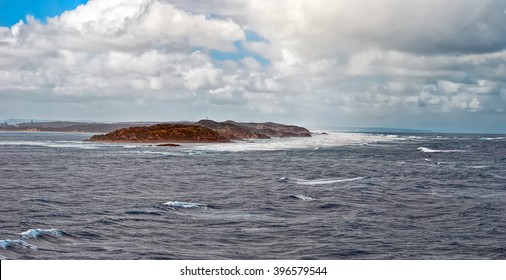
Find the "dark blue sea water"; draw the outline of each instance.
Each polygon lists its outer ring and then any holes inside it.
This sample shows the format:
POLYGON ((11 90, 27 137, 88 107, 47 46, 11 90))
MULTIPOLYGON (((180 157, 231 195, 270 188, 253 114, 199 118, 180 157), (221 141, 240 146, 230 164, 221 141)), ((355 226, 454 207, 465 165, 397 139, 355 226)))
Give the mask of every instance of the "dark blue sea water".
POLYGON ((406 134, 393 135, 331 132, 307 138, 274 139, 230 144, 188 145, 181 147, 160 147, 132 144, 124 145, 81 142, 90 134, 34 133, 13 133, 1 132, 0 140, 0 256, 5 259, 506 259, 506 137, 502 135, 406 134))

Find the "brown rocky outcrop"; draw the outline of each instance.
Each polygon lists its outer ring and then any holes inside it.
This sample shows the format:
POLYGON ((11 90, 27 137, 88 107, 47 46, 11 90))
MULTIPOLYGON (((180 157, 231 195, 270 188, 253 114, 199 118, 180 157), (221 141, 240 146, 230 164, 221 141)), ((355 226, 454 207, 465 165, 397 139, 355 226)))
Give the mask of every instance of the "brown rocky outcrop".
MULTIPOLYGON (((258 133, 264 134, 270 137, 311 137, 311 132, 308 130, 306 128, 292 125, 286 125, 277 123, 269 122, 264 123, 238 123, 242 126, 252 131, 256 131, 258 133)), ((231 120, 226 122, 232 122, 231 120)))
POLYGON ((201 120, 195 124, 197 124, 214 130, 231 140, 252 139, 267 139, 273 137, 311 137, 311 132, 302 127, 269 122, 265 123, 247 123, 237 122, 229 120, 224 122, 217 122, 210 120, 201 120))
POLYGON ((143 127, 133 127, 120 129, 106 134, 92 136, 88 141, 109 142, 137 142, 141 143, 148 142, 156 143, 169 142, 230 142, 230 140, 215 131, 198 125, 178 124, 158 124, 153 126, 143 127))
POLYGON ((270 138, 269 136, 256 130, 257 129, 251 129, 240 124, 232 121, 221 122, 217 122, 210 120, 201 120, 195 124, 214 130, 218 132, 225 137, 231 140, 256 139, 266 139, 270 138))

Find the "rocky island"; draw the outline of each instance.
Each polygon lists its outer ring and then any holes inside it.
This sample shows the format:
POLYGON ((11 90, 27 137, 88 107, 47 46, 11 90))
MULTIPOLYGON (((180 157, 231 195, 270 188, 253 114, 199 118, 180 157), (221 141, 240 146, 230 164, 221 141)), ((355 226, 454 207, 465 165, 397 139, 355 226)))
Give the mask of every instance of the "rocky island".
MULTIPOLYGON (((141 126, 122 128, 106 134, 95 135, 86 141, 105 142, 125 142, 148 143, 164 143, 168 142, 183 143, 220 143, 250 139, 268 139, 272 137, 310 137, 311 133, 306 129, 302 127, 281 124, 269 122, 265 123, 241 123, 232 121, 218 122, 210 120, 202 120, 195 123, 176 123, 158 124, 150 126, 141 126)), ((170 144, 164 144, 164 146, 173 146, 170 144)))

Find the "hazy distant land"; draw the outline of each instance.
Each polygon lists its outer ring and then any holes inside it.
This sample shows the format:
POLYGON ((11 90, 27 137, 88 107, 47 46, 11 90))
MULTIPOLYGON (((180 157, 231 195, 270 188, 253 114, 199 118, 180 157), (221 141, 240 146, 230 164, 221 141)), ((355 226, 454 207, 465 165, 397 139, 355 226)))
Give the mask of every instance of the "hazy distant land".
POLYGON ((53 132, 72 132, 95 133, 106 133, 123 128, 137 126, 148 126, 156 124, 155 122, 130 122, 108 123, 95 123, 81 122, 59 121, 38 122, 26 122, 15 124, 10 124, 7 122, 0 123, 0 131, 30 131, 53 132))

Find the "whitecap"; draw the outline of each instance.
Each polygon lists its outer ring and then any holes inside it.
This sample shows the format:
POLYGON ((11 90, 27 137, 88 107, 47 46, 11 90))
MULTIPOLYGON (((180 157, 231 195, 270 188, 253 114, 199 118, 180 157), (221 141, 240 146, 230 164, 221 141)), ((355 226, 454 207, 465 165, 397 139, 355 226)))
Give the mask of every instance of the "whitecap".
POLYGON ((287 182, 292 182, 299 185, 322 185, 338 183, 347 182, 365 179, 366 177, 345 178, 341 179, 324 179, 306 180, 302 179, 290 178, 282 177, 284 178, 280 178, 280 181, 287 182))
POLYGON ((301 200, 306 201, 310 201, 315 200, 317 199, 312 197, 299 194, 296 195, 292 195, 291 197, 301 200))
POLYGON ((493 140, 502 140, 506 139, 506 137, 483 137, 479 139, 482 140, 490 140, 488 141, 493 140))
POLYGON ((282 150, 303 149, 314 150, 316 146, 320 149, 349 145, 362 145, 376 143, 394 142, 408 140, 408 138, 397 136, 392 136, 375 134, 340 132, 329 132, 325 135, 315 134, 311 137, 293 137, 283 138, 257 139, 253 142, 249 141, 238 141, 230 143, 225 143, 197 144, 191 145, 192 152, 199 151, 230 152, 259 151, 275 151, 282 150))
POLYGON ((188 202, 174 201, 169 201, 162 204, 165 205, 174 210, 177 208, 208 208, 208 206, 204 204, 188 202))
POLYGON ((0 248, 4 249, 8 249, 9 247, 18 246, 34 250, 38 249, 37 248, 37 247, 29 243, 24 240, 19 239, 15 240, 6 239, 4 240, 0 240, 0 248))
POLYGON ((21 236, 24 238, 37 238, 44 235, 56 237, 64 235, 63 231, 57 229, 51 228, 53 229, 30 229, 26 231, 21 233, 21 236))
POLYGON ((7 260, 7 257, 6 257, 2 255, 0 255, 0 260, 7 260))
POLYGON ((420 147, 416 149, 418 150, 425 153, 442 153, 459 152, 467 152, 464 150, 440 150, 432 149, 425 147, 420 147))

